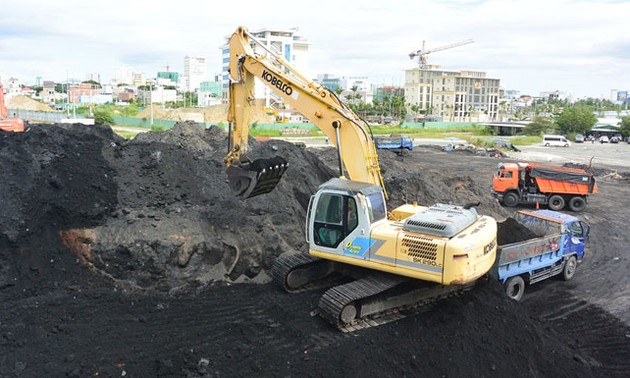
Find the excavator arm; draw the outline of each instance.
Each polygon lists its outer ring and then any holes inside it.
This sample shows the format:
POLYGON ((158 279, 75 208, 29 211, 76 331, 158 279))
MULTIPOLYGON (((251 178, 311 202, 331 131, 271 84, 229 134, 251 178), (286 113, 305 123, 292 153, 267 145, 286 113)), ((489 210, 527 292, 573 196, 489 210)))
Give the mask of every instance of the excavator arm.
POLYGON ((259 41, 243 27, 239 27, 232 35, 229 42, 230 55, 229 66, 230 79, 228 120, 230 124, 229 144, 226 159, 227 172, 231 187, 236 195, 244 199, 272 191, 289 164, 284 158, 262 159, 251 161, 248 156, 248 143, 251 111, 255 107, 254 88, 254 77, 270 88, 287 103, 299 111, 322 131, 337 148, 340 164, 340 176, 344 177, 344 166, 350 180, 380 185, 385 190, 380 170, 376 148, 368 124, 359 117, 331 91, 300 73, 278 54, 272 51, 259 41), (266 55, 258 54, 253 50, 252 43, 266 51, 266 55))

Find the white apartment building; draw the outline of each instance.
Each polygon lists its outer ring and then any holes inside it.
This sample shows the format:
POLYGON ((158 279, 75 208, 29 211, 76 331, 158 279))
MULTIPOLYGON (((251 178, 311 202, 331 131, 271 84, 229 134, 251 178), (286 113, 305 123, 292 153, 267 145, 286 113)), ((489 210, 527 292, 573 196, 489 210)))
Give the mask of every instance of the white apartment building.
MULTIPOLYGON (((302 73, 308 76, 308 50, 310 45, 306 39, 300 34, 298 28, 282 29, 264 29, 255 30, 248 30, 252 35, 265 46, 281 56, 290 64, 295 67, 302 73)), ((255 98, 265 107, 271 107, 277 109, 283 109, 282 99, 276 96, 269 87, 256 79, 255 86, 255 98)), ((230 36, 226 37, 226 43, 221 47, 222 51, 222 102, 227 103, 229 78, 228 70, 229 60, 229 40, 230 36)), ((254 51, 259 54, 264 55, 268 53, 263 49, 257 48, 254 44, 254 51)))
POLYGON ((341 80, 342 86, 344 90, 352 90, 355 86, 357 91, 363 91, 370 92, 372 91, 372 87, 371 83, 367 77, 363 76, 359 77, 343 77, 341 80))
POLYGON ((131 86, 135 86, 142 85, 145 80, 145 75, 142 73, 136 71, 129 67, 119 67, 115 69, 115 77, 112 84, 126 84, 131 86))
POLYGON ((540 92, 539 98, 540 97, 546 100, 565 100, 570 98, 570 97, 566 92, 562 91, 554 90, 556 91, 548 91, 540 92))
POLYGON ((20 79, 14 78, 16 77, 12 77, 7 80, 2 82, 4 90, 6 97, 7 100, 11 98, 12 96, 16 95, 20 95, 22 92, 21 87, 22 89, 23 84, 20 79))
POLYGON ((205 80, 206 70, 206 61, 205 57, 197 57, 185 56, 184 61, 184 67, 183 82, 185 91, 189 92, 193 92, 200 88, 200 83, 205 80))
POLYGON ((93 72, 91 73, 87 73, 85 76, 85 80, 88 81, 94 81, 100 83, 101 83, 101 78, 99 73, 93 72))
POLYGON ((477 71, 453 71, 440 69, 438 65, 427 65, 423 67, 405 70, 405 97, 408 114, 414 114, 410 107, 417 105, 420 113, 441 117, 444 121, 459 122, 473 122, 493 120, 497 119, 499 108, 500 86, 500 79, 487 78, 485 72, 477 71))
POLYGON ((167 102, 173 102, 177 101, 177 90, 173 89, 166 89, 160 86, 150 87, 150 90, 139 90, 137 100, 146 104, 164 104, 167 102))

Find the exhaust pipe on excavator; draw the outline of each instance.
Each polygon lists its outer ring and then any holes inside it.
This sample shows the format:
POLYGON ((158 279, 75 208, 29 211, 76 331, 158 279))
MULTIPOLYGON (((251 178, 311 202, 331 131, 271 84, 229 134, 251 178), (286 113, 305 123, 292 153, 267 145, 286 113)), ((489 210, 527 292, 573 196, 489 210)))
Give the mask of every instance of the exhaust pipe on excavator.
POLYGON ((288 167, 288 162, 282 157, 276 156, 269 159, 258 159, 251 162, 242 162, 237 165, 228 166, 226 170, 228 178, 229 185, 234 194, 241 199, 246 199, 270 192, 275 188, 288 167))

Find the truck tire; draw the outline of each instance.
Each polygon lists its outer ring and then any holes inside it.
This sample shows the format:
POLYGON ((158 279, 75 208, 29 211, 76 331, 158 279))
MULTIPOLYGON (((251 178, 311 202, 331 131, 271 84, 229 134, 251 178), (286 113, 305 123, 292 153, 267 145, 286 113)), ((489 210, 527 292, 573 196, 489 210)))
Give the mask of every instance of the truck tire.
POLYGON ((571 211, 575 212, 579 212, 584 210, 586 206, 586 202, 584 198, 580 196, 573 196, 569 202, 569 207, 571 211))
POLYGON ((514 207, 519 203, 519 199, 517 194, 513 192, 509 192, 504 195, 503 200, 503 204, 508 207, 514 207))
POLYGON ((563 270, 563 272, 562 276, 565 281, 571 280, 575 274, 577 267, 577 260, 574 254, 566 260, 563 270))
POLYGON ((521 276, 510 277, 505 283, 504 286, 506 294, 509 298, 519 301, 522 297, 525 289, 525 282, 521 276))
POLYGON ((558 211, 565 207, 565 201, 563 197, 559 195, 552 195, 549 199, 548 206, 551 210, 558 211))

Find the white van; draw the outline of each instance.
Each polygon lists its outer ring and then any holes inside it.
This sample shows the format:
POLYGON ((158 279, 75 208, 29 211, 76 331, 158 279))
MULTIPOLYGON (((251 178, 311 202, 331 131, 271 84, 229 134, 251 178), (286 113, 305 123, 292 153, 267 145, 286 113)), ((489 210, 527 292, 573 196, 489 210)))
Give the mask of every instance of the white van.
POLYGON ((556 146, 567 147, 571 146, 571 142, 567 140, 564 136, 558 135, 544 135, 543 138, 542 144, 545 146, 556 146))

